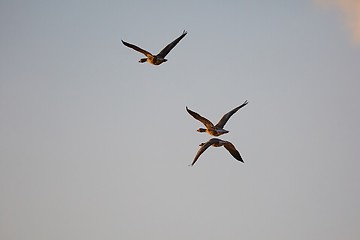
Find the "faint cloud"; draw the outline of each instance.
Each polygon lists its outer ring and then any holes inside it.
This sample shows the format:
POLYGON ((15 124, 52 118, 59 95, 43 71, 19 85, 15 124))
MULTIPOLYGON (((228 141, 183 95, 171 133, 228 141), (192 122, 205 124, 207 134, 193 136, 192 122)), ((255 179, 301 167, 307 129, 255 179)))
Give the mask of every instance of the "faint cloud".
POLYGON ((360 44, 360 0, 316 0, 314 1, 322 6, 327 6, 336 7, 340 9, 345 18, 346 23, 352 32, 355 41, 360 44))

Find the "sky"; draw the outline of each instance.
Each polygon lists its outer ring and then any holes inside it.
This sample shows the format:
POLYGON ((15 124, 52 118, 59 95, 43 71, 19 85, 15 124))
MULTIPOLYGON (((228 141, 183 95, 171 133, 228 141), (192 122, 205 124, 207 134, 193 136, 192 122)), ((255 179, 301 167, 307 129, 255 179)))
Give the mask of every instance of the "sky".
POLYGON ((0 1, 0 240, 110 239, 194 239, 301 240, 305 239, 328 240, 357 240, 360 236, 360 164, 358 156, 360 137, 360 82, 360 4, 358 0, 250 1, 23 1, 0 1), (208 141, 212 136, 195 131, 203 125, 185 111, 186 106, 215 122, 225 113, 246 101, 250 103, 232 116, 224 128, 231 132, 218 137, 233 143, 242 155, 244 163, 238 162, 223 148, 208 148, 193 167, 189 166, 202 142, 208 141), (123 45, 121 39, 144 48, 155 54, 184 31, 189 32, 167 56, 168 62, 158 66, 137 62, 143 55, 123 45))

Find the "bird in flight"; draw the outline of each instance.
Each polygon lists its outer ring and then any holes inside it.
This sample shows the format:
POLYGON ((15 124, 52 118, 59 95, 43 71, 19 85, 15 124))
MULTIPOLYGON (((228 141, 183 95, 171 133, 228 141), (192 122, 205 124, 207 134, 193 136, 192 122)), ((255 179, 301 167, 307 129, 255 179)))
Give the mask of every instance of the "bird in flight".
POLYGON ((139 60, 140 63, 148 62, 151 64, 155 65, 159 65, 168 60, 164 58, 179 42, 179 41, 188 33, 184 30, 181 36, 179 37, 169 44, 156 55, 154 55, 147 51, 137 46, 126 42, 122 40, 121 40, 124 45, 137 51, 145 55, 146 57, 139 60))
POLYGON ((219 136, 223 134, 230 132, 224 129, 224 127, 231 116, 235 113, 241 108, 248 104, 248 103, 247 99, 243 104, 237 107, 224 115, 216 125, 214 127, 213 123, 204 117, 193 111, 192 111, 186 107, 187 112, 196 119, 203 123, 205 125, 206 129, 202 128, 200 128, 196 131, 201 132, 206 132, 211 135, 214 136, 219 136))
POLYGON ((219 147, 224 146, 229 152, 233 157, 239 161, 244 162, 240 154, 232 143, 228 141, 222 140, 217 138, 213 138, 211 139, 205 143, 202 143, 198 146, 200 146, 200 148, 197 153, 191 165, 192 166, 194 165, 200 156, 205 150, 211 146, 215 147, 219 147))

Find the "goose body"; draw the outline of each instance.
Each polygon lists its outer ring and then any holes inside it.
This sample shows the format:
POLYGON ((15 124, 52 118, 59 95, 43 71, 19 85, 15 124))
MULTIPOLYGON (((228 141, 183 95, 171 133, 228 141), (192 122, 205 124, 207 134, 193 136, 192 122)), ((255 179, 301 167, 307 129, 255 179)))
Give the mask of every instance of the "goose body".
POLYGON ((223 116, 215 126, 211 121, 210 121, 206 118, 195 112, 191 110, 186 107, 187 112, 196 119, 201 122, 205 125, 206 129, 202 128, 200 128, 196 131, 201 132, 206 132, 211 135, 214 136, 220 136, 220 135, 228 133, 229 131, 224 129, 224 127, 227 122, 234 113, 235 113, 241 108, 248 104, 248 101, 245 101, 243 104, 235 108, 229 112, 224 115, 223 116))
POLYGON ((147 62, 154 65, 159 65, 168 60, 164 58, 178 43, 178 42, 188 33, 184 30, 181 36, 180 36, 172 42, 169 44, 156 55, 154 55, 147 51, 137 46, 126 42, 122 40, 121 40, 124 45, 137 51, 145 55, 146 57, 139 60, 140 64, 141 63, 147 62))
POLYGON ((197 153, 191 165, 192 166, 194 165, 200 156, 205 150, 211 146, 216 147, 220 147, 224 146, 229 152, 233 157, 239 161, 244 162, 240 154, 232 143, 228 141, 222 140, 217 138, 213 138, 211 139, 205 143, 202 143, 198 146, 200 146, 200 148, 197 153))

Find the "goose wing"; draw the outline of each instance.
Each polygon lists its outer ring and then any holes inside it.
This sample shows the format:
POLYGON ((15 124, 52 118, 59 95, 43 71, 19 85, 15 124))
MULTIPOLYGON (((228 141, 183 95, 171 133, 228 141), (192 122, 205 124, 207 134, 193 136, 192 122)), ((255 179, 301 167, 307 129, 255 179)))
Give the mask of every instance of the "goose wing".
POLYGON ((224 115, 216 125, 216 127, 223 128, 231 116, 235 113, 241 108, 248 104, 248 103, 247 99, 243 104, 237 107, 224 115))
POLYGON ((204 117, 203 117, 197 113, 193 111, 192 111, 186 107, 187 112, 196 119, 204 124, 206 128, 210 128, 214 127, 213 123, 204 117))
POLYGON ((213 144, 218 141, 218 140, 214 138, 212 139, 211 139, 207 142, 200 145, 201 146, 196 155, 191 165, 192 166, 193 166, 203 152, 213 144))
POLYGON ((158 56, 162 58, 166 58, 165 57, 178 43, 178 42, 188 33, 184 30, 181 36, 179 37, 169 44, 163 49, 161 51, 157 56, 158 56))
POLYGON ((126 42, 122 40, 121 40, 124 45, 137 51, 141 53, 142 53, 148 57, 153 55, 152 54, 145 50, 137 46, 126 42))
POLYGON ((235 147, 231 142, 226 142, 224 145, 224 146, 230 153, 234 158, 242 162, 244 162, 240 154, 235 147))

